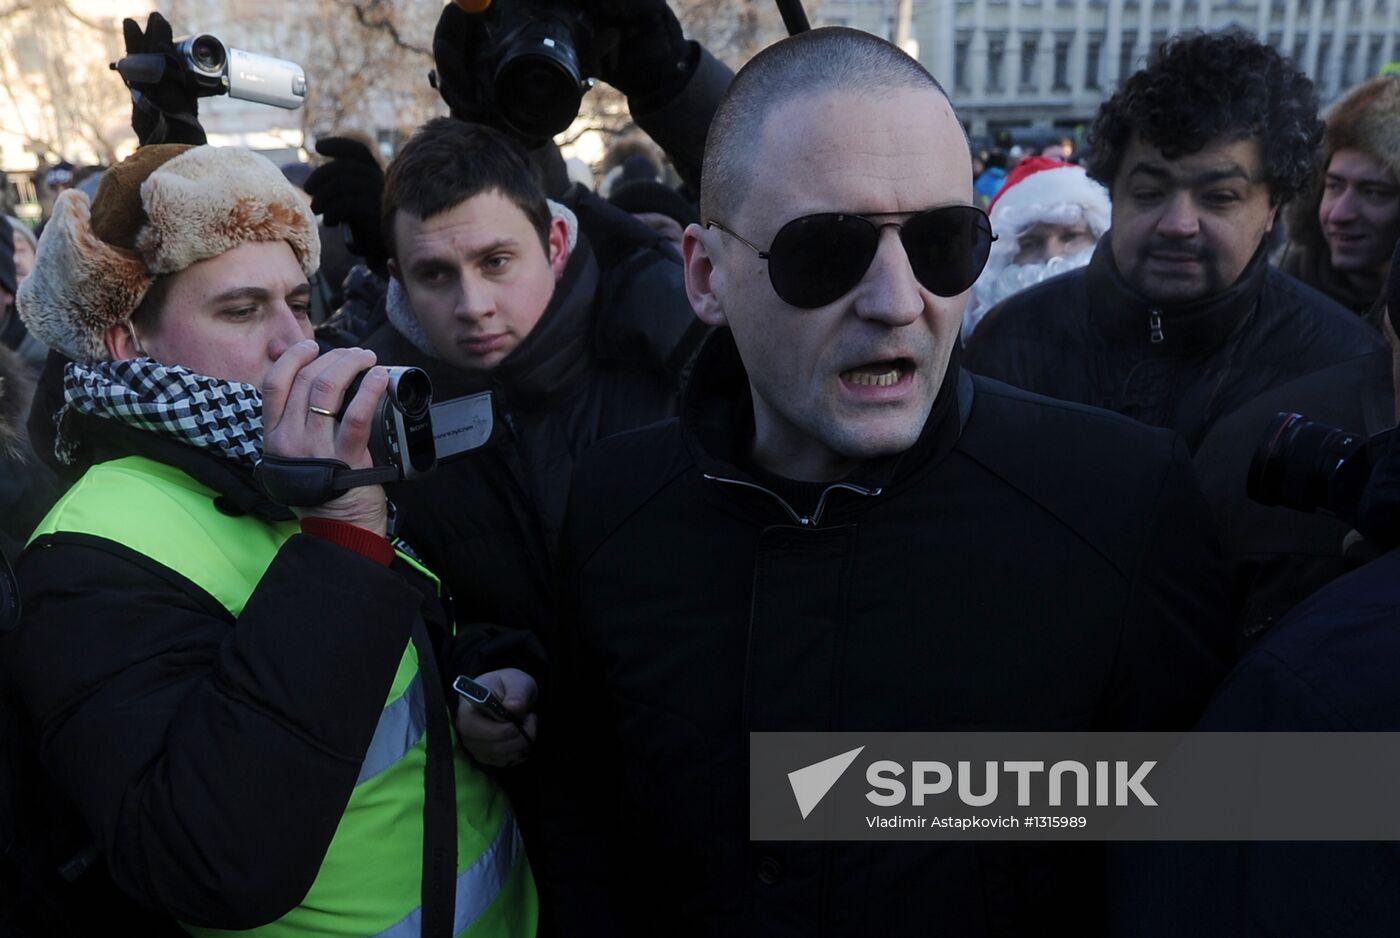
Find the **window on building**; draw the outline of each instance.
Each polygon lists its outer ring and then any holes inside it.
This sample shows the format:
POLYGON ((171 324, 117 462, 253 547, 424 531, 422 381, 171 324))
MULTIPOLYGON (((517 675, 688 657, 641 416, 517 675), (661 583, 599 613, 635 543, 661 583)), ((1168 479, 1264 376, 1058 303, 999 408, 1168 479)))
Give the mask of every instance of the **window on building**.
POLYGON ((969 88, 968 71, 969 40, 965 39, 960 39, 955 42, 954 51, 954 85, 957 90, 964 91, 969 88))
POLYGON ((1087 44, 1084 75, 1085 75, 1085 87, 1091 89, 1100 89, 1100 65, 1102 56, 1103 42, 1101 37, 1090 38, 1087 44))
POLYGON ((1340 65, 1340 73, 1339 77, 1342 87, 1347 87, 1354 83, 1358 78, 1356 71, 1362 64, 1359 60, 1360 37, 1354 35, 1347 38, 1342 59, 1340 65))
POLYGON ((1383 36, 1372 36, 1368 50, 1364 77, 1368 78, 1378 75, 1381 65, 1381 56, 1383 41, 1383 36))
POLYGON ((22 74, 33 74, 43 70, 43 56, 38 39, 30 27, 21 27, 13 46, 13 51, 16 65, 22 74))
POLYGON ((1120 49, 1118 73, 1121 81, 1125 79, 1136 70, 1136 43, 1134 38, 1125 38, 1122 42, 1120 49))
POLYGON ((988 48, 987 91, 999 92, 1004 89, 1005 38, 1000 36, 989 39, 988 48))
POLYGON ((1033 38, 1023 40, 1021 50, 1020 75, 1020 84, 1022 88, 1034 88, 1036 81, 1036 63, 1038 48, 1038 40, 1033 38))
POLYGON ((1271 32, 1268 38, 1268 43, 1276 51, 1283 53, 1283 37, 1281 32, 1271 32))
POLYGON ((1328 35, 1324 35, 1320 37, 1318 47, 1318 55, 1315 67, 1315 74, 1312 76, 1315 81, 1321 81, 1327 68, 1330 54, 1330 47, 1332 43, 1332 37, 1328 35))
POLYGON ((1057 90, 1069 90, 1069 57, 1071 41, 1068 37, 1059 37, 1055 40, 1053 66, 1053 87, 1057 90))

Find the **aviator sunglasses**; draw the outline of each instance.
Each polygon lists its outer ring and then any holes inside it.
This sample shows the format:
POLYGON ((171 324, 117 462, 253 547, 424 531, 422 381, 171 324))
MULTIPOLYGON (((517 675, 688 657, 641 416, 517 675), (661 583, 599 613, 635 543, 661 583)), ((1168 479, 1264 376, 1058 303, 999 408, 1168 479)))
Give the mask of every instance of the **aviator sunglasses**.
POLYGON ((781 226, 767 252, 716 220, 706 223, 736 238, 767 262, 770 280, 777 296, 791 306, 806 309, 821 307, 838 299, 859 284, 877 253, 881 230, 895 226, 917 281, 937 296, 954 297, 970 289, 984 268, 994 236, 986 213, 971 205, 953 205, 917 213, 902 223, 877 220, 906 213, 843 214, 825 213, 799 217, 781 226))

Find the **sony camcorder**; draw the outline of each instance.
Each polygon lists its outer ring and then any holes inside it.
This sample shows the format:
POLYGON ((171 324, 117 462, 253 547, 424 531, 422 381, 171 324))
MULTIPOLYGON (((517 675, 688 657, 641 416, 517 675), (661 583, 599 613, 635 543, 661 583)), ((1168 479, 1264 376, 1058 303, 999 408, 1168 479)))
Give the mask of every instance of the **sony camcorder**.
MULTIPOLYGON (((306 97, 306 77, 303 69, 296 63, 228 47, 213 34, 200 33, 175 40, 175 53, 180 65, 194 81, 200 96, 227 94, 231 97, 291 109, 301 107, 306 97)), ((153 84, 160 81, 168 65, 168 57, 158 53, 146 53, 127 56, 112 65, 129 84, 153 84)))
MULTIPOLYGON (((376 406, 368 447, 374 466, 368 469, 353 469, 339 460, 263 456, 255 473, 260 485, 272 500, 284 506, 305 507, 321 505, 351 488, 421 479, 442 462, 481 446, 490 438, 494 424, 491 392, 483 392, 434 405, 431 380, 425 371, 415 367, 390 366, 388 388, 376 406)), ((364 379, 363 373, 348 387, 337 420, 341 419, 364 379)))

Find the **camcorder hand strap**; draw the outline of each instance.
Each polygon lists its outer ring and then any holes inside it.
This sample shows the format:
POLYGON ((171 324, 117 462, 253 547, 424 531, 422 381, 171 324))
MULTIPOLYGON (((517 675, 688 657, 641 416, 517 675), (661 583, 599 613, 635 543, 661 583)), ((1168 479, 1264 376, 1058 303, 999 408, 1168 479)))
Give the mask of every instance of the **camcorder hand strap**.
POLYGON ((265 455, 258 463, 254 472, 255 479, 270 499, 278 504, 290 507, 314 507, 324 504, 343 492, 353 488, 397 481, 402 477, 394 465, 355 470, 340 460, 312 458, 293 458, 265 455))

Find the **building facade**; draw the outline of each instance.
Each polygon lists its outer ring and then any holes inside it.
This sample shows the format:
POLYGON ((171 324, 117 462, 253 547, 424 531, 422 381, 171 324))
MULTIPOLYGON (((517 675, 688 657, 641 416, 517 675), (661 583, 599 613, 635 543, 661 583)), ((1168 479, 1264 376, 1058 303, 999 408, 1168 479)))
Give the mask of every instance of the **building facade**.
POLYGON ((1240 28, 1256 34, 1301 65, 1317 84, 1324 105, 1400 57, 1400 0, 825 0, 814 10, 814 24, 849 26, 899 40, 901 5, 908 6, 909 47, 947 88, 974 138, 1016 128, 1057 127, 1072 132, 1090 123, 1101 101, 1127 76, 1143 66, 1150 52, 1170 36, 1184 31, 1240 28))

